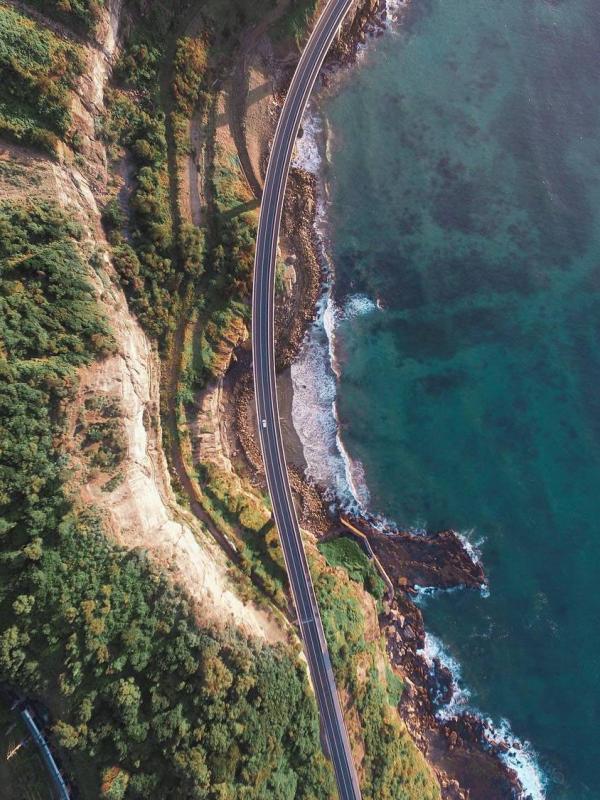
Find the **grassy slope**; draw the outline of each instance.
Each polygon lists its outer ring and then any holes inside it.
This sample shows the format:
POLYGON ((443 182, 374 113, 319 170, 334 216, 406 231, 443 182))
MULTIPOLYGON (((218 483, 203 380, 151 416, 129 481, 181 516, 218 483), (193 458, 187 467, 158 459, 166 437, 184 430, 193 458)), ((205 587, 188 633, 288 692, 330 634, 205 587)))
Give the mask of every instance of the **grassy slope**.
POLYGON ((385 584, 373 564, 355 541, 347 537, 340 537, 334 540, 319 543, 319 550, 325 557, 330 565, 343 567, 352 579, 360 584, 378 600, 382 600, 385 592, 385 584))
POLYGON ((92 33, 100 18, 102 10, 105 5, 104 0, 57 0, 29 0, 30 5, 38 9, 45 14, 84 32, 92 33))
MULTIPOLYGON (((349 570, 360 580, 353 580, 344 567, 330 568, 322 556, 313 555, 311 569, 339 689, 352 699, 346 715, 355 752, 365 754, 359 769, 364 800, 436 800, 440 797, 439 786, 430 768, 410 737, 395 707, 399 701, 402 687, 400 678, 391 671, 376 620, 375 600, 363 588, 364 565, 353 552, 349 570), (362 567, 357 573, 357 561, 362 567)), ((334 551, 333 561, 339 561, 339 552, 334 551)))

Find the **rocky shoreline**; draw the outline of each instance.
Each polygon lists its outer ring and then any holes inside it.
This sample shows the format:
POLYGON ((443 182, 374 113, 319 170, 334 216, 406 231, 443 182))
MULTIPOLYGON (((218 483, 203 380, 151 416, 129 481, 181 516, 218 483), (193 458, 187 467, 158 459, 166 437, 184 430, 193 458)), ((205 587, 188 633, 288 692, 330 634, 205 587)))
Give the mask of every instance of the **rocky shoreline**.
MULTIPOLYGON (((487 584, 482 566, 469 555, 459 537, 452 530, 420 535, 404 531, 384 532, 369 519, 354 519, 395 588, 393 600, 387 599, 378 621, 385 637, 390 660, 404 675, 405 687, 399 710, 412 736, 437 774, 444 800, 506 800, 525 797, 517 776, 501 759, 506 747, 490 744, 484 719, 469 713, 444 719, 437 714, 440 707, 449 703, 455 691, 451 671, 435 658, 429 664, 424 652, 426 637, 422 614, 415 600, 418 586, 444 590, 461 587, 479 592, 487 584)), ((315 308, 325 277, 321 267, 316 229, 317 185, 315 176, 301 169, 291 168, 280 236, 280 252, 295 274, 291 290, 276 308, 277 368, 284 375, 298 355, 309 325, 315 318, 315 308)), ((292 458, 289 469, 301 524, 319 539, 348 534, 339 522, 342 510, 331 498, 326 488, 307 481, 300 458, 292 458)), ((258 484, 263 482, 262 461, 256 435, 253 390, 249 354, 241 352, 229 378, 235 411, 235 432, 237 444, 258 484)), ((324 84, 335 71, 356 61, 358 49, 368 36, 380 36, 386 25, 386 8, 377 0, 366 0, 343 31, 327 61, 324 84)), ((283 427, 293 429, 290 403, 285 403, 283 427)), ((281 80, 286 86, 290 76, 286 73, 281 80)), ((283 103, 284 91, 278 97, 283 103)))
POLYGON ((386 603, 379 620, 391 662, 405 677, 405 688, 399 709, 412 736, 437 773, 442 789, 442 796, 448 800, 506 800, 523 797, 517 774, 500 759, 506 749, 501 745, 492 746, 486 735, 486 723, 482 718, 469 712, 446 718, 436 713, 452 701, 456 689, 451 671, 435 655, 430 662, 425 655, 426 635, 422 614, 415 601, 418 587, 445 590, 457 588, 479 592, 486 587, 486 577, 481 564, 471 558, 457 534, 451 530, 427 534, 417 534, 406 531, 385 532, 363 518, 355 522, 367 537, 371 548, 394 585, 394 599, 386 603))

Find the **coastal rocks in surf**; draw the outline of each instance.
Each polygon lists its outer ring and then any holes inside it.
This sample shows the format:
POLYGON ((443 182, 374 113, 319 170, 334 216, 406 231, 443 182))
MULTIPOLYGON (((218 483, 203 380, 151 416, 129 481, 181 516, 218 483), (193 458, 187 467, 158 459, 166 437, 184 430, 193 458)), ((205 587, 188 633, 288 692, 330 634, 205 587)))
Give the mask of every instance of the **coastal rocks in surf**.
POLYGON ((449 708, 454 703, 461 704, 454 696, 457 690, 452 673, 439 657, 433 657, 430 664, 424 654, 426 638, 422 614, 407 592, 399 591, 380 617, 381 628, 386 636, 388 654, 392 663, 403 673, 405 685, 399 708, 401 714, 411 734, 436 771, 444 800, 512 800, 523 797, 522 788, 515 773, 502 761, 503 744, 492 745, 486 733, 486 720, 473 714, 462 712, 447 717, 438 715, 440 708, 449 708))
POLYGON ((485 575, 481 564, 470 555, 460 538, 455 532, 450 530, 433 533, 414 533, 406 531, 383 532, 363 519, 357 524, 365 534, 375 554, 383 565, 390 578, 397 587, 403 589, 413 589, 418 586, 447 589, 461 586, 480 589, 486 585, 485 575))
POLYGON ((275 312, 277 368, 279 372, 291 364, 297 355, 309 324, 314 319, 316 302, 319 295, 323 276, 316 254, 314 225, 316 204, 315 176, 302 169, 292 168, 288 180, 288 190, 285 196, 280 242, 282 257, 294 257, 296 278, 288 295, 277 302, 275 312))
POLYGON ((342 32, 329 51, 328 62, 333 62, 337 66, 351 62, 356 58, 357 44, 362 44, 368 35, 375 35, 383 28, 385 16, 385 3, 380 0, 366 0, 358 4, 354 13, 350 13, 342 28, 342 32))
POLYGON ((462 697, 451 669, 438 654, 429 652, 422 612, 414 602, 415 588, 425 586, 436 589, 448 589, 462 587, 480 589, 487 584, 483 567, 468 551, 459 537, 451 531, 429 534, 417 534, 404 531, 389 533, 376 528, 367 519, 352 517, 351 524, 364 534, 374 554, 397 589, 393 600, 386 602, 379 620, 381 629, 385 636, 390 660, 403 674, 405 686, 399 709, 414 740, 436 770, 444 800, 512 800, 523 796, 517 776, 501 759, 503 752, 502 743, 491 744, 484 719, 465 711, 466 697, 462 697))

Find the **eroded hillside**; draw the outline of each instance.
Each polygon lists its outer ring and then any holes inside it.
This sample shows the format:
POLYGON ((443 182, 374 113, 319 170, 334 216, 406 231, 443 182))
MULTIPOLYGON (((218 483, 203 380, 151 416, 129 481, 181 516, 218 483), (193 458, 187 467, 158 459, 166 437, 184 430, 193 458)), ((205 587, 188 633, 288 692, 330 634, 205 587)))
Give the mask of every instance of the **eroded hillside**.
MULTIPOLYGON (((249 297, 260 188, 281 94, 315 8, 311 5, 217 0, 204 4, 142 0, 38 0, 29 4, 0 2, 0 58, 6 78, 0 87, 0 348, 1 388, 0 514, 2 590, 0 596, 0 679, 41 701, 50 713, 49 735, 71 781, 83 798, 321 798, 333 795, 332 770, 322 754, 316 710, 295 629, 283 562, 256 454, 249 389, 249 297)), ((395 711, 403 684, 388 663, 377 620, 383 597, 376 580, 366 588, 324 557, 307 532, 307 542, 365 797, 439 797, 438 784, 395 711)), ((278 290, 290 306, 314 279, 314 264, 294 282, 282 279, 278 290)), ((298 173, 291 180, 308 186, 286 212, 311 215, 310 179, 298 173)), ((284 255, 302 256, 302 245, 291 235, 284 240, 284 255)), ((305 491, 305 520, 311 519, 310 491, 305 491)), ((294 346, 282 334, 281 352, 294 346)))

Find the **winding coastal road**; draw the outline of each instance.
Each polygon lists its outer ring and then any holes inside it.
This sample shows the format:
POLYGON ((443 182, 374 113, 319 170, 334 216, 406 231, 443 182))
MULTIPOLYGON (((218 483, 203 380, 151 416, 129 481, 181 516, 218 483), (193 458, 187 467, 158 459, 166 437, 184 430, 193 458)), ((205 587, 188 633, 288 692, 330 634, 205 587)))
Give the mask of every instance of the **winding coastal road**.
POLYGON ((276 383, 274 347, 274 305, 276 252, 285 190, 293 147, 307 101, 329 48, 353 0, 329 0, 307 43, 293 77, 278 123, 271 150, 262 198, 256 246, 252 314, 252 344, 256 408, 259 433, 268 486, 311 676, 319 708, 322 728, 334 769, 340 800, 360 800, 361 794, 336 687, 330 658, 291 493, 280 427, 276 383))

